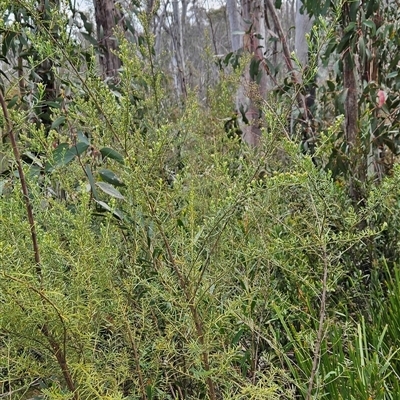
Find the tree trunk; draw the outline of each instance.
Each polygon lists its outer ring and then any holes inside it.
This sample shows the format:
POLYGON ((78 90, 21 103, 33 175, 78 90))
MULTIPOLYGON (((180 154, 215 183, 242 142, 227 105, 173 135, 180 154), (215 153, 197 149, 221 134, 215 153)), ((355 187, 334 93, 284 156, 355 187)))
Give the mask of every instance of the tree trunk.
POLYGON ((115 0, 94 0, 95 16, 97 28, 97 36, 99 43, 102 47, 103 53, 100 57, 100 62, 103 78, 108 77, 116 77, 122 64, 120 59, 115 53, 118 47, 117 39, 114 35, 114 30, 119 27, 123 31, 123 17, 121 12, 117 6, 115 0))
POLYGON ((177 92, 179 98, 185 98, 187 94, 185 75, 185 69, 186 71, 185 63, 183 45, 183 27, 186 17, 185 13, 187 9, 187 5, 185 0, 182 1, 182 13, 180 13, 178 0, 174 0, 172 3, 173 14, 172 17, 172 27, 171 27, 173 51, 173 57, 172 62, 174 69, 174 77, 175 85, 177 92))
POLYGON ((302 15, 301 10, 302 4, 302 0, 297 0, 296 3, 295 28, 295 47, 296 55, 300 62, 303 67, 307 65, 308 57, 308 44, 306 38, 306 34, 310 33, 314 20, 307 13, 305 9, 302 15))
POLYGON ((232 47, 232 51, 237 52, 242 46, 242 41, 240 31, 241 27, 240 24, 239 13, 236 0, 227 0, 226 4, 229 22, 230 30, 230 34, 232 47))
POLYGON ((266 35, 265 22, 264 1, 260 0, 243 0, 242 21, 244 27, 245 33, 243 40, 244 50, 252 55, 251 66, 258 62, 258 72, 256 76, 252 76, 250 68, 246 71, 245 80, 247 82, 248 110, 246 114, 247 119, 250 121, 250 125, 243 130, 244 133, 243 138, 248 144, 255 146, 259 144, 261 136, 262 119, 261 105, 266 96, 267 82, 267 76, 263 67, 266 35), (251 20, 251 24, 246 23, 251 20))
MULTIPOLYGON (((261 0, 254 1, 248 0, 242 0, 241 5, 241 34, 245 33, 243 37, 243 41, 239 48, 243 48, 243 52, 252 54, 251 64, 246 70, 240 87, 237 94, 236 106, 244 118, 250 121, 248 125, 242 124, 243 140, 250 145, 255 146, 259 144, 261 133, 261 105, 266 93, 266 75, 263 67, 263 63, 265 47, 265 35, 266 35, 264 14, 264 2, 261 0)), ((236 17, 237 13, 234 2, 227 3, 231 31, 232 45, 234 49, 238 45, 237 36, 237 21, 236 17)))

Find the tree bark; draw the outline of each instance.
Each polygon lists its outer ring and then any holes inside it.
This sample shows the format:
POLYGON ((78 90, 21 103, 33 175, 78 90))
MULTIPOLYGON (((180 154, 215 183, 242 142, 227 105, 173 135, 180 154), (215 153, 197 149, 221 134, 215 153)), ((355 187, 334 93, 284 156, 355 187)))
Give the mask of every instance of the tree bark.
POLYGON ((178 0, 173 0, 172 5, 173 12, 172 17, 172 24, 171 28, 173 52, 172 63, 174 70, 174 78, 175 86, 179 98, 185 98, 187 94, 185 73, 186 69, 185 62, 183 44, 183 26, 185 22, 187 6, 186 0, 182 0, 182 11, 180 13, 178 0))
POLYGON ((311 18, 307 13, 305 9, 302 15, 301 10, 302 4, 302 0, 297 0, 296 3, 295 28, 295 47, 296 55, 298 59, 303 67, 307 65, 308 57, 308 44, 306 39, 306 35, 311 31, 312 26, 314 22, 314 18, 311 18))
POLYGON ((243 136, 243 140, 251 146, 258 146, 261 136, 261 104, 266 95, 267 77, 263 67, 264 54, 265 48, 265 38, 266 37, 264 3, 262 0, 242 0, 241 5, 241 20, 242 26, 241 31, 245 32, 243 38, 243 49, 245 53, 250 53, 252 57, 250 66, 246 68, 242 85, 238 92, 237 103, 238 108, 244 112, 249 124, 242 126, 243 136), (256 76, 252 75, 250 67, 255 65, 258 62, 258 71, 256 76))
POLYGON ((120 59, 115 53, 118 47, 117 39, 114 35, 114 31, 119 27, 123 31, 123 17, 121 12, 117 6, 115 0, 93 0, 94 2, 96 26, 97 26, 97 36, 99 44, 103 47, 103 53, 100 57, 100 62, 103 78, 108 77, 116 77, 122 64, 120 59))
POLYGON ((242 46, 242 38, 240 32, 241 27, 240 24, 239 13, 236 0, 227 0, 226 4, 229 22, 230 30, 230 34, 232 47, 232 51, 237 52, 242 46))

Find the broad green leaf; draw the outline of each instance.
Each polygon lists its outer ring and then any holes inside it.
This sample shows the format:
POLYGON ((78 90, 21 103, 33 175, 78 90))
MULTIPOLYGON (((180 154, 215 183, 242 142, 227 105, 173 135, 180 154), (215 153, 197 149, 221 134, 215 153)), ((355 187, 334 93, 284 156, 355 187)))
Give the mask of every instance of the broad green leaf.
POLYGON ((118 162, 122 164, 124 164, 124 159, 122 155, 116 151, 110 148, 106 147, 105 147, 101 149, 100 150, 101 155, 105 158, 107 157, 113 159, 118 162))
POLYGON ((379 1, 375 1, 371 0, 367 2, 367 8, 366 12, 365 17, 368 18, 377 10, 380 4, 380 2, 379 1))
POLYGON ((60 166, 64 166, 71 162, 76 156, 79 156, 85 152, 89 146, 88 144, 82 142, 78 142, 77 144, 70 147, 67 143, 63 143, 58 146, 53 153, 54 162, 55 162, 54 166, 56 167, 60 166))
POLYGON ((51 107, 56 109, 60 109, 61 107, 61 102, 59 101, 47 101, 42 104, 45 104, 51 107))
POLYGON ((92 33, 93 29, 93 23, 86 21, 84 23, 84 27, 89 35, 92 33))
POLYGON ((59 117, 54 121, 53 122, 51 126, 51 129, 55 129, 59 126, 64 123, 66 119, 65 116, 61 116, 59 117))
POLYGON ((78 131, 77 135, 78 141, 78 142, 87 143, 85 144, 90 145, 90 143, 88 138, 82 131, 78 131))
POLYGON ((17 32, 13 32, 12 30, 8 30, 3 36, 2 50, 3 56, 6 56, 8 53, 11 46, 12 48, 12 43, 14 39, 17 34, 17 32))
POLYGON ((349 47, 350 41, 352 38, 354 34, 354 30, 350 30, 345 34, 340 42, 337 47, 337 52, 340 53, 349 47))
POLYGON ((115 173, 107 169, 103 169, 99 171, 99 174, 104 181, 111 184, 115 186, 125 186, 125 185, 117 175, 115 175, 115 173))
POLYGON ((8 102, 7 107, 9 109, 11 109, 17 102, 19 98, 19 97, 20 96, 16 95, 8 102))
POLYGON ((76 154, 75 150, 69 149, 65 152, 66 153, 61 154, 55 166, 64 166, 71 162, 74 158, 75 158, 76 154))
POLYGON ((96 184, 102 191, 111 196, 118 199, 124 199, 124 196, 116 189, 111 185, 105 182, 96 182, 96 184))
POLYGON ((257 80, 257 77, 260 71, 260 64, 261 60, 258 60, 254 58, 251 61, 249 71, 250 69, 250 77, 253 81, 257 80))
POLYGON ((68 143, 62 143, 57 146, 57 148, 53 151, 52 156, 52 160, 46 162, 45 166, 45 170, 46 172, 50 172, 57 166, 62 164, 67 151, 68 151, 69 147, 68 143))
POLYGON ((372 35, 375 35, 376 31, 376 27, 375 23, 371 20, 365 20, 361 23, 363 23, 363 25, 371 29, 372 33, 372 35))
POLYGON ((60 143, 53 152, 53 158, 56 163, 64 156, 69 147, 68 143, 60 143))
POLYGON ((351 32, 355 30, 356 26, 356 23, 354 22, 350 22, 345 28, 344 30, 347 34, 347 32, 351 32))
POLYGON ((75 155, 79 156, 85 152, 89 146, 89 144, 84 142, 78 142, 77 144, 71 147, 68 151, 68 152, 72 152, 75 155))
POLYGON ((348 3, 350 3, 350 9, 348 13, 349 16, 351 21, 357 21, 357 16, 360 6, 360 1, 358 0, 354 0, 348 3))
POLYGON ((225 61, 223 61, 225 65, 229 65, 227 64, 229 63, 231 56, 232 58, 233 52, 228 53, 225 57, 224 60, 225 61))
POLYGON ((329 80, 328 79, 327 84, 329 91, 333 92, 334 91, 336 87, 335 83, 331 80, 329 80))

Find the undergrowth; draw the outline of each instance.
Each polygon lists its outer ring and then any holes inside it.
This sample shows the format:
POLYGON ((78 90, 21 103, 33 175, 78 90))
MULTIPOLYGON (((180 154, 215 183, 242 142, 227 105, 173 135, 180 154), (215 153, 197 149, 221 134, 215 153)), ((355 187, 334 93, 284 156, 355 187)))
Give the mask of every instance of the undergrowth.
MULTIPOLYGON (((31 124, 26 109, 10 110, 10 135, 19 135, 18 148, 30 157, 31 163, 21 163, 29 194, 27 200, 21 190, 20 174, 13 170, 1 181, 0 236, 0 384, 2 397, 16 399, 284 399, 307 398, 351 399, 396 399, 399 388, 399 355, 396 348, 399 335, 399 275, 394 257, 398 238, 397 213, 388 214, 397 204, 400 174, 399 168, 378 187, 372 188, 366 208, 355 211, 344 184, 316 166, 280 130, 287 123, 266 106, 264 134, 260 146, 253 149, 228 136, 224 128, 240 72, 222 75, 217 86, 209 91, 209 106, 201 105, 196 92, 189 93, 185 106, 171 107, 161 73, 149 67, 144 50, 124 42, 121 46, 123 69, 119 86, 111 89, 89 72, 83 83, 71 84, 68 108, 54 111, 54 126, 47 136, 42 129, 31 124), (38 246, 33 255, 31 235, 25 204, 26 200, 31 207, 38 246), (360 223, 367 221, 367 227, 360 230, 360 223)), ((16 163, 10 144, 4 144, 4 156, 16 163)))

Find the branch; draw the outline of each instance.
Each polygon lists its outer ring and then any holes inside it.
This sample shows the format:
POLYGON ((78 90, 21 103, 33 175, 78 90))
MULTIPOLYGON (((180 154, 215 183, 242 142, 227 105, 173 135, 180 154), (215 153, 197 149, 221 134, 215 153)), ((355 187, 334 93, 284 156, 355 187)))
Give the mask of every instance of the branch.
POLYGON ((3 93, 0 89, 0 101, 4 117, 5 123, 5 128, 11 144, 19 175, 19 179, 21 184, 23 196, 30 228, 32 242, 34 254, 34 258, 36 266, 36 272, 40 281, 42 276, 41 265, 40 267, 41 261, 40 254, 36 231, 34 218, 33 216, 32 205, 29 198, 29 194, 26 181, 25 175, 22 167, 22 163, 19 150, 17 145, 15 136, 5 100, 3 93))

